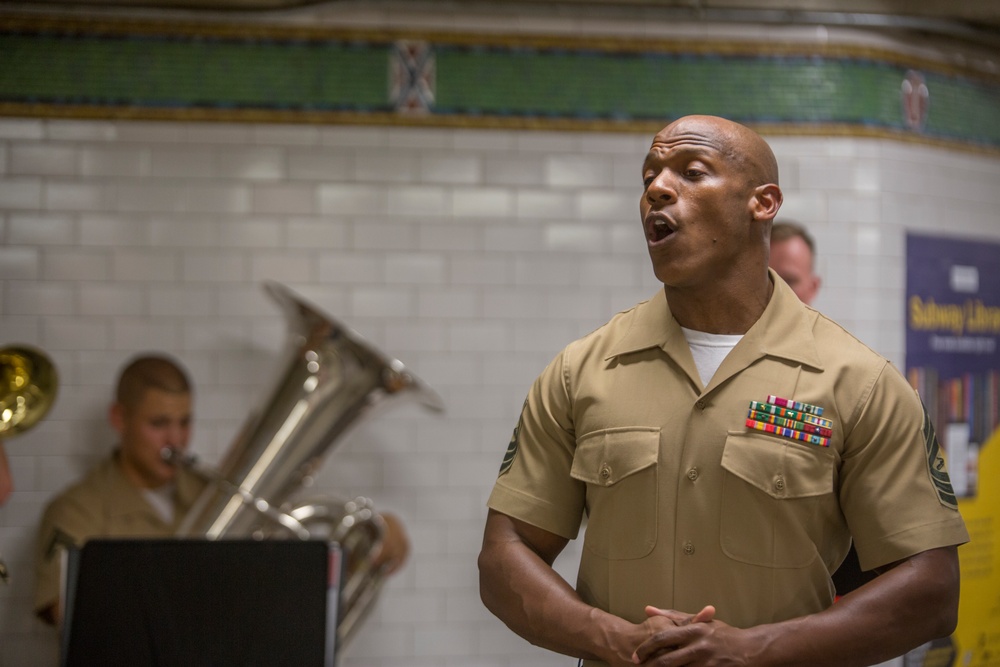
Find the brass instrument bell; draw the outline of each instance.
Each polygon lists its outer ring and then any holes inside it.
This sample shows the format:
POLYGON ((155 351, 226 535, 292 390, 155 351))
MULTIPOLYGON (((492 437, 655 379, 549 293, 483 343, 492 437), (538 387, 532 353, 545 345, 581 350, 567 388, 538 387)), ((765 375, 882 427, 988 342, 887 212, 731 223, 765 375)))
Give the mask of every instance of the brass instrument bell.
POLYGON ((37 423, 48 411, 55 400, 58 384, 58 375, 51 359, 43 352, 35 348, 23 345, 0 348, 0 437, 10 437, 24 432, 37 423))
MULTIPOLYGON (((58 385, 58 375, 51 359, 43 352, 33 347, 22 345, 0 347, 0 438, 15 436, 31 428, 46 414, 54 402, 58 385)), ((9 576, 5 563, 0 558, 0 581, 7 583, 9 576)))

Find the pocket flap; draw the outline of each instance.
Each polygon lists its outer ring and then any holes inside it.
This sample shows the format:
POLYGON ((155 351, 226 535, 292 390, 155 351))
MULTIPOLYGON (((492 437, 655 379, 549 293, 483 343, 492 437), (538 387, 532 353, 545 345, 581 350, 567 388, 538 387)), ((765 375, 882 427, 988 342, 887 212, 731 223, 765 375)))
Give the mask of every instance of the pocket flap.
POLYGON ((722 459, 722 467, 729 472, 775 498, 790 498, 815 496, 834 493, 833 454, 824 448, 802 445, 792 442, 785 442, 780 438, 750 433, 728 433, 722 459))
POLYGON ((633 474, 656 464, 659 451, 660 429, 647 427, 628 427, 595 432, 585 435, 578 441, 571 469, 571 476, 586 483, 602 486, 611 486, 633 474))

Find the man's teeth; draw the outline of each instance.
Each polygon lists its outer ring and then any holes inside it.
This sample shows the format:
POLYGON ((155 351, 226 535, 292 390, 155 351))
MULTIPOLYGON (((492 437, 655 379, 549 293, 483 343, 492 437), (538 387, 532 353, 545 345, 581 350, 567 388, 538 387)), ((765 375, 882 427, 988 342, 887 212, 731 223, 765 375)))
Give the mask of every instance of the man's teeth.
POLYGON ((666 221, 658 220, 653 223, 653 233, 658 241, 668 237, 672 232, 666 221))

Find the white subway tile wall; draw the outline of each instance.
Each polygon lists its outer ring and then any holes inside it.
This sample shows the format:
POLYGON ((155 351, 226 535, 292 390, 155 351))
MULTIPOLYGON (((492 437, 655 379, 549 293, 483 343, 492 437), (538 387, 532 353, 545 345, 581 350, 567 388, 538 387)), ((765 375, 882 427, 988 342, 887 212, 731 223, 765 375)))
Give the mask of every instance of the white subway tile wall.
MULTIPOLYGON (((11 585, 0 587, 0 663, 17 667, 56 664, 57 637, 31 616, 34 531, 44 504, 114 445, 104 415, 117 369, 132 353, 160 348, 183 359, 197 383, 194 452, 210 464, 218 461, 237 429, 275 379, 285 326, 281 312, 260 287, 266 279, 285 283, 404 363, 442 396, 447 411, 437 416, 405 402, 366 421, 331 452, 311 491, 340 495, 363 494, 404 518, 415 546, 411 562, 385 588, 383 600, 342 662, 345 667, 536 667, 574 664, 571 660, 531 646, 508 631, 479 602, 476 565, 487 497, 529 384, 561 346, 656 290, 638 223, 639 170, 649 136, 500 130, 2 119, 0 131, 0 343, 29 342, 50 352, 62 374, 58 399, 47 420, 7 444, 17 490, 0 512, 0 550, 12 573, 11 585)), ((787 199, 781 216, 804 222, 816 236, 824 286, 816 305, 899 365, 903 363, 904 232, 911 229, 1000 240, 1000 162, 992 157, 871 139, 773 137, 787 199)), ((579 545, 574 541, 556 567, 572 582, 579 545)))

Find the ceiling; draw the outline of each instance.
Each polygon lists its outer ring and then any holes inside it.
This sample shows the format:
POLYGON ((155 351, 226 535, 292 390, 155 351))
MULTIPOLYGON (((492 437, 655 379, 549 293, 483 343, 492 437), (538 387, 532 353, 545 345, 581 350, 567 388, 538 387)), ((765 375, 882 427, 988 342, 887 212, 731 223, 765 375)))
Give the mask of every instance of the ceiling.
POLYGON ((34 4, 75 9, 90 8, 135 8, 222 12, 235 11, 256 13, 306 7, 321 7, 328 12, 395 8, 409 12, 426 11, 440 13, 499 12, 529 16, 550 16, 669 20, 701 22, 819 25, 898 30, 910 30, 973 41, 1000 49, 1000 0, 33 0, 34 4))

